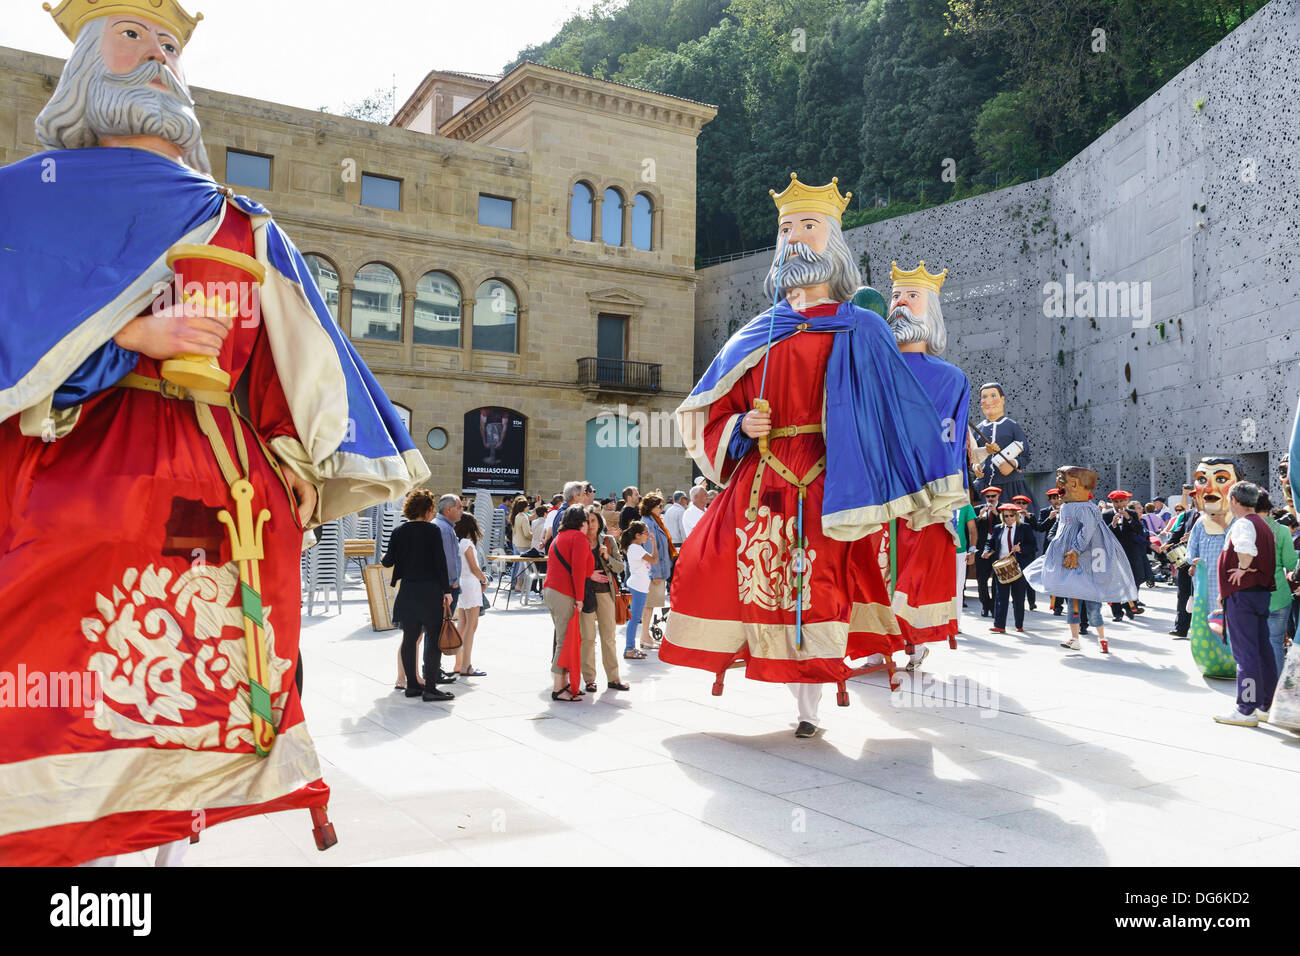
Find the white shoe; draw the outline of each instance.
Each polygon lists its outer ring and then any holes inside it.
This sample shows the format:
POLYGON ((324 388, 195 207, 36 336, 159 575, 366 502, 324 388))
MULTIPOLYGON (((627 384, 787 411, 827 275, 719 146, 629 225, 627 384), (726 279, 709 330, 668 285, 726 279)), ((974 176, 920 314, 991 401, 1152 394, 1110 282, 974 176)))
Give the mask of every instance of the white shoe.
POLYGON ((910 657, 905 669, 908 672, 914 672, 930 654, 930 648, 923 645, 919 650, 915 651, 910 657))
POLYGON ((869 667, 874 667, 883 663, 885 659, 884 655, 880 653, 876 653, 860 659, 850 659, 848 663, 850 667, 854 668, 869 667))
POLYGON ((1078 651, 1081 650, 1081 645, 1078 638, 1072 638, 1068 640, 1060 642, 1060 646, 1069 649, 1078 651))
POLYGON ((1246 715, 1241 713, 1235 706, 1231 711, 1221 715, 1216 715, 1213 719, 1219 723, 1232 725, 1253 727, 1259 725, 1258 717, 1254 714, 1246 715))

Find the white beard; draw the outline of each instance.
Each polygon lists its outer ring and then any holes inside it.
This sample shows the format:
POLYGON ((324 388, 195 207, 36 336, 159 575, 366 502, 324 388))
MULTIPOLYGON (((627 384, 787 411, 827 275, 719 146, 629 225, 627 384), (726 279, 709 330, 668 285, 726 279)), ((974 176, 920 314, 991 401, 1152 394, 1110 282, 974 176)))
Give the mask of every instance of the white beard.
POLYGON ((889 315, 889 324, 899 345, 928 341, 930 337, 930 329, 924 318, 917 319, 906 305, 898 305, 889 315))
POLYGON ((94 78, 89 87, 86 108, 86 122, 98 138, 143 135, 156 136, 176 145, 187 155, 201 144, 201 128, 187 91, 167 67, 159 62, 148 62, 128 74, 120 76, 104 72, 94 78), (168 92, 146 85, 156 79, 168 87, 168 92))

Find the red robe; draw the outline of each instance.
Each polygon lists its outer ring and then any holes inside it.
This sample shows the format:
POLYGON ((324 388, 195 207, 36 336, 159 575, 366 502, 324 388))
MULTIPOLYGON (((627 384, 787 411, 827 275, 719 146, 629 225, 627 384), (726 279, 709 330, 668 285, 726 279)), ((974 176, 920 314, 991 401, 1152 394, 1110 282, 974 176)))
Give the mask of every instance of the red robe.
MULTIPOLYGON (((138 390, 114 387, 86 401, 73 431, 51 444, 20 435, 16 416, 0 424, 0 614, 0 670, 97 685, 102 702, 96 714, 93 690, 77 701, 47 698, 42 707, 29 677, 21 705, 0 705, 0 863, 15 865, 71 864, 167 843, 226 819, 290 808, 324 806, 328 799, 294 682, 299 643, 301 524, 288 494, 257 446, 257 437, 296 436, 263 327, 236 319, 218 361, 235 383, 245 376, 250 429, 244 425, 255 514, 269 509, 260 571, 277 739, 269 756, 258 758, 252 744, 240 592, 228 534, 216 514, 235 507, 208 440, 199 429, 193 404, 138 390)), ((253 239, 248 218, 231 206, 212 243, 253 255, 253 239)), ((211 409, 233 458, 235 447, 227 410, 211 409)), ((135 372, 158 379, 159 363, 141 356, 135 372)))
MULTIPOLYGON (((753 481, 760 459, 753 448, 738 462, 726 455, 720 472, 727 483, 681 547, 672 585, 672 613, 659 655, 663 661, 718 672, 734 659, 746 660, 746 677, 773 682, 839 682, 852 674, 845 661, 902 648, 903 633, 888 591, 889 558, 887 529, 849 543, 828 538, 821 531, 824 472, 810 484, 804 504, 803 525, 810 570, 803 582, 803 647, 796 647, 795 595, 798 582, 790 560, 797 535, 798 491, 769 467, 762 478, 758 516, 753 522, 747 517, 753 481)), ((825 376, 834 335, 807 329, 771 346, 766 377, 774 427, 823 423, 825 376)), ((710 406, 703 434, 705 453, 716 462, 760 391, 762 361, 744 373, 730 391, 710 406)), ((825 452, 825 434, 815 433, 772 439, 771 452, 801 479, 825 452)), ((952 586, 923 587, 918 581, 907 601, 918 609, 946 600, 945 623, 936 622, 933 640, 948 636, 946 620, 952 601, 952 586)), ((825 304, 801 312, 809 319, 836 313, 836 304, 825 304)), ((919 534, 948 535, 942 525, 932 525, 919 534)), ((951 578, 956 575, 950 550, 945 552, 951 578)))

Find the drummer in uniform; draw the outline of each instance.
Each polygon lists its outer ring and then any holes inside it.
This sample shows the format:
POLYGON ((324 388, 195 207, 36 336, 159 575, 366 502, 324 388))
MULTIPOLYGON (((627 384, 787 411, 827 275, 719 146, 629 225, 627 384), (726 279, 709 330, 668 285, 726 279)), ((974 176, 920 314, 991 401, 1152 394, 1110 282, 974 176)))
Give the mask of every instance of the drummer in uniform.
POLYGON ((1009 603, 1014 602, 1015 631, 1023 633, 1027 585, 1021 573, 1022 569, 1037 556, 1038 549, 1034 533, 1028 526, 1020 522, 1022 507, 1013 503, 1006 503, 997 507, 1003 521, 993 529, 983 553, 985 559, 992 561, 995 573, 994 590, 994 622, 991 631, 1004 634, 1009 603))
MULTIPOLYGON (((1011 502, 1022 506, 1023 523, 1030 528, 1031 532, 1037 532, 1034 522, 1033 505, 1032 499, 1025 495, 1017 495, 1012 497, 1011 502)), ((1029 611, 1036 611, 1036 593, 1033 588, 1026 585, 1026 597, 1029 611)), ((1039 549, 1036 533, 1034 539, 1037 552, 1039 549)))
POLYGON ((977 528, 975 570, 982 616, 993 617, 994 601, 992 561, 983 556, 994 530, 1000 526, 997 508, 1001 490, 996 486, 988 486, 980 493, 984 503, 978 508, 976 520, 977 528))

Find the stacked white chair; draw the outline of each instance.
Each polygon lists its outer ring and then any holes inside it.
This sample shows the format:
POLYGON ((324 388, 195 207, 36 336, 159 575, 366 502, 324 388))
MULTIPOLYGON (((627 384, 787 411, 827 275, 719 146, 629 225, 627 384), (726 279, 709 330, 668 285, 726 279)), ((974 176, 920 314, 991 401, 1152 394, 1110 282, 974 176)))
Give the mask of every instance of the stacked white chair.
POLYGON ((324 591, 324 603, 327 614, 329 609, 329 591, 334 589, 336 608, 341 614, 341 604, 344 566, 342 529, 340 520, 336 519, 321 526, 321 536, 316 546, 309 550, 310 569, 307 602, 307 612, 309 616, 313 614, 317 591, 324 591))

